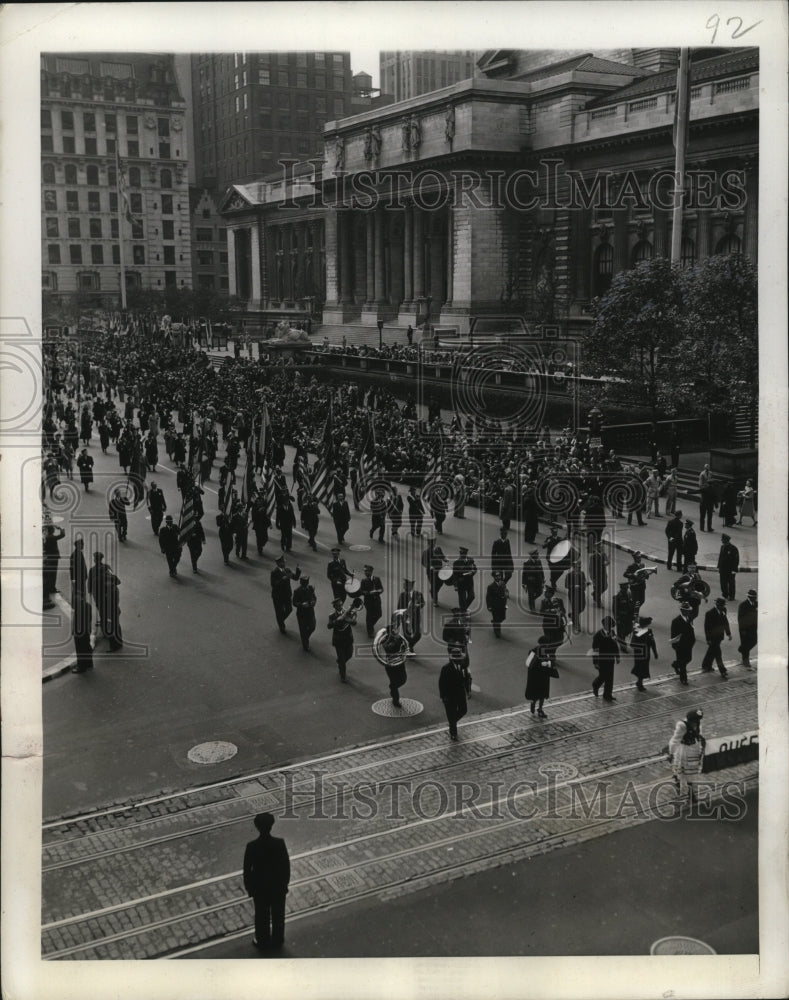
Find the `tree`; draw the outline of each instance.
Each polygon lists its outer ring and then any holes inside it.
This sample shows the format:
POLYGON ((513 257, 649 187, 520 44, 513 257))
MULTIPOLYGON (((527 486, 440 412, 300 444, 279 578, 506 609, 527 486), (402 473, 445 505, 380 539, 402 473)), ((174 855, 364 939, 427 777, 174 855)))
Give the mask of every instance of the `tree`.
POLYGON ((684 332, 682 291, 679 271, 666 258, 653 258, 615 276, 606 295, 594 300, 592 307, 594 321, 584 340, 581 368, 584 374, 607 379, 589 393, 588 402, 603 406, 643 406, 651 412, 652 420, 656 421, 659 413, 685 409, 692 396, 692 386, 678 378, 677 351, 684 332))

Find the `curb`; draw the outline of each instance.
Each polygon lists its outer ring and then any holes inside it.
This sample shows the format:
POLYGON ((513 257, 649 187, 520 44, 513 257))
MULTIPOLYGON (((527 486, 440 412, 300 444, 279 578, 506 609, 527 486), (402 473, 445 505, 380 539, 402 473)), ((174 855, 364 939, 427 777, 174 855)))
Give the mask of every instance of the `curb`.
MULTIPOLYGON (((657 562, 665 565, 667 561, 666 557, 661 557, 622 543, 612 542, 611 544, 616 548, 629 554, 633 555, 636 551, 640 551, 645 560, 652 562, 657 562)), ((707 572, 717 572, 717 566, 707 565, 696 563, 698 569, 707 572)), ((748 567, 741 567, 738 571, 738 575, 741 573, 758 573, 758 566, 750 566, 748 567)))

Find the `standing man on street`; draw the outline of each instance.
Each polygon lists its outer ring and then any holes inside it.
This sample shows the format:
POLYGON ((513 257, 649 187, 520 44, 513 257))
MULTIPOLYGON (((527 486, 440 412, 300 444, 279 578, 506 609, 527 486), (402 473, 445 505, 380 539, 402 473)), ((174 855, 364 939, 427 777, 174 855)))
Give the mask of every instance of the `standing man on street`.
POLYGON ((270 948, 278 951, 284 945, 285 904, 291 873, 289 856, 284 840, 270 835, 276 818, 270 813, 262 813, 255 817, 254 824, 259 833, 258 839, 248 843, 245 851, 243 869, 243 879, 246 892, 253 899, 255 908, 255 936, 252 944, 260 950, 270 948))
POLYGON ((601 598, 608 588, 608 567, 610 560, 603 548, 602 540, 597 540, 589 556, 588 563, 589 578, 592 584, 592 599, 597 607, 601 607, 601 598))
POLYGON ((341 599, 344 601, 346 595, 345 586, 346 581, 352 578, 353 574, 348 570, 344 559, 340 558, 340 549, 335 547, 331 549, 332 558, 328 564, 327 569, 327 578, 331 584, 333 600, 341 599))
POLYGON ((366 625, 368 637, 373 638, 375 634, 375 626, 382 615, 382 605, 381 596, 383 592, 383 586, 380 577, 373 575, 373 565, 364 565, 364 577, 360 582, 360 595, 364 600, 366 615, 366 625))
POLYGON ((592 645, 594 665, 599 673, 591 686, 595 697, 599 697, 599 689, 603 685, 603 699, 608 702, 612 702, 616 700, 613 695, 614 667, 620 660, 620 648, 615 632, 616 621, 611 617, 607 616, 602 619, 602 627, 594 634, 592 645))
POLYGON ((500 529, 500 537, 493 542, 491 554, 491 568, 493 572, 498 571, 501 575, 505 584, 508 583, 514 572, 514 565, 510 542, 508 538, 508 529, 502 526, 500 529))
POLYGON ((743 665, 749 669, 752 667, 749 657, 751 650, 757 645, 757 635, 758 623, 757 610, 758 606, 756 589, 749 589, 746 600, 739 605, 738 612, 738 624, 740 639, 739 653, 741 653, 743 665))
POLYGON ((678 571, 682 569, 682 554, 683 534, 682 511, 675 511, 673 518, 667 522, 665 529, 668 544, 667 569, 672 569, 672 561, 676 561, 676 566, 678 571))
POLYGON ((507 603, 509 595, 504 578, 500 571, 496 570, 493 573, 493 579, 486 592, 486 606, 491 615, 491 621, 493 632, 496 638, 501 638, 501 624, 506 618, 507 603))
POLYGON ((343 544, 346 532, 349 528, 351 520, 350 510, 344 493, 338 492, 336 495, 331 507, 331 514, 336 530, 338 544, 343 544))
POLYGON ((302 506, 301 515, 302 524, 308 535, 308 545, 315 551, 317 551, 316 536, 319 526, 320 510, 317 499, 314 495, 308 494, 302 506))
POLYGON ((701 668, 702 672, 712 672, 712 663, 716 664, 723 679, 728 679, 728 674, 722 660, 721 644, 725 635, 730 641, 732 637, 726 609, 726 600, 718 597, 715 601, 715 607, 706 612, 704 624, 705 636, 708 647, 703 659, 701 668))
POLYGON ((283 555, 274 560, 276 564, 270 575, 272 600, 276 619, 280 632, 286 633, 285 622, 293 608, 292 597, 291 580, 300 578, 301 572, 298 566, 294 574, 286 565, 283 555))
POLYGON ((268 513, 266 496, 264 492, 260 491, 255 494, 251 509, 251 518, 253 530, 255 534, 258 555, 263 556, 263 547, 268 543, 268 530, 271 526, 271 521, 268 513))
POLYGON ((152 529, 154 534, 158 535, 167 506, 163 492, 154 481, 151 481, 147 498, 147 505, 150 515, 152 529))
POLYGON ((310 584, 310 576, 301 576, 299 584, 292 596, 292 602, 296 610, 297 622, 303 649, 309 652, 310 648, 309 640, 316 627, 316 617, 315 613, 316 597, 314 589, 310 584))
POLYGON ((535 601, 542 594, 545 583, 545 573, 540 558, 539 549, 534 549, 529 553, 529 557, 523 564, 521 579, 522 588, 527 591, 528 607, 531 612, 536 612, 535 601))
POLYGON ((689 565, 695 565, 698 549, 698 540, 693 526, 694 522, 687 518, 684 523, 685 529, 682 541, 682 571, 687 573, 689 565))
POLYGON ((474 579, 477 569, 473 559, 469 558, 467 547, 459 546, 459 558, 453 562, 453 579, 458 595, 458 603, 464 613, 470 607, 475 598, 474 579))
POLYGON ((464 650, 460 645, 451 645, 449 649, 449 661, 442 667, 439 677, 439 694, 444 706, 448 723, 450 740, 458 741, 457 723, 467 713, 467 705, 465 679, 463 666, 464 650))
POLYGON ((86 562, 84 556, 84 538, 78 537, 74 543, 74 548, 70 557, 70 568, 71 594, 72 606, 80 598, 85 598, 87 585, 88 574, 86 562))
POLYGON ((680 679, 681 684, 687 686, 687 667, 692 658, 692 651, 695 644, 695 633, 691 617, 694 608, 687 602, 683 602, 680 607, 680 614, 672 620, 670 634, 670 641, 675 653, 675 660, 672 666, 680 679))
POLYGON ((402 497, 399 493, 397 487, 393 485, 391 491, 391 496, 387 507, 388 513, 391 523, 391 534, 393 540, 398 540, 398 535, 403 519, 404 502, 402 497))
POLYGON ((383 487, 376 487, 370 502, 371 516, 371 527, 369 533, 371 540, 377 531, 377 540, 382 543, 384 540, 384 535, 386 519, 387 502, 383 487))
POLYGON ((722 597, 728 600, 735 600, 735 590, 736 574, 739 569, 739 551, 731 542, 731 537, 724 532, 721 536, 721 548, 719 553, 717 566, 719 573, 722 597))
POLYGON ((622 581, 619 585, 619 592, 614 596, 612 604, 613 615, 615 619, 617 634, 620 643, 626 643, 633 631, 636 613, 634 601, 631 596, 628 581, 622 581))
POLYGON ((51 594, 56 593, 57 574, 60 560, 59 541, 65 537, 65 530, 48 523, 43 540, 43 571, 42 578, 44 605, 51 604, 51 594))
POLYGON ((709 465, 705 465, 703 470, 699 476, 700 508, 700 531, 712 531, 712 518, 714 510, 717 505, 715 487, 713 483, 711 474, 709 470, 709 465))
POLYGON ((347 610, 343 610, 344 598, 338 598, 333 601, 333 610, 329 617, 328 626, 332 633, 332 644, 335 649, 339 674, 342 683, 346 683, 346 668, 354 649, 353 626, 356 622, 355 604, 353 602, 347 610))
POLYGON ((159 543, 161 552, 165 555, 169 570, 169 575, 173 577, 177 576, 177 566, 180 560, 182 551, 179 541, 179 531, 177 527, 174 523, 171 515, 167 515, 165 519, 165 524, 159 529, 159 543))

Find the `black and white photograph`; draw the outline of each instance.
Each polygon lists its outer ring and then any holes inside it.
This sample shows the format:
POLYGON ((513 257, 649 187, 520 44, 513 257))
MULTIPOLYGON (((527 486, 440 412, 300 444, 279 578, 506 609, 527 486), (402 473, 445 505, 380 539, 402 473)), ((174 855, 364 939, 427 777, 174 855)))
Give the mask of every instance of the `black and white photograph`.
POLYGON ((787 18, 781 3, 554 3, 9 4, 3 13, 0 323, 0 479, 3 519, 3 963, 6 994, 16 1000, 82 997, 361 997, 774 997, 789 991, 787 822, 787 18))

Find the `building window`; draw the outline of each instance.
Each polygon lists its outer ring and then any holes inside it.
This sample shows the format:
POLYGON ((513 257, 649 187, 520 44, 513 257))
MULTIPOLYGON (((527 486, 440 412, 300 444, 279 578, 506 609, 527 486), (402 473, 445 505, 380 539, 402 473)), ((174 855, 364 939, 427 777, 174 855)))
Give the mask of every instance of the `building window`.
POLYGON ((171 189, 173 185, 172 184, 172 172, 168 169, 162 169, 160 175, 160 185, 162 189, 171 189))
POLYGON ((42 274, 42 288, 49 291, 57 291, 57 277, 55 273, 50 271, 44 271, 42 274))
POLYGON ((289 75, 287 69, 280 69, 277 75, 278 85, 282 87, 289 87, 289 75))
POLYGON ((227 228, 219 228, 217 238, 219 242, 225 244, 227 240, 227 228))
POLYGON ((99 170, 97 166, 93 165, 88 165, 86 169, 86 179, 88 185, 97 186, 99 185, 99 170))
POLYGON ((258 83, 261 85, 271 85, 271 73, 270 69, 266 68, 258 70, 258 83))
POLYGON ((91 218, 89 221, 89 233, 90 237, 99 239, 103 238, 102 227, 102 220, 98 218, 91 218))
POLYGON ((166 287, 173 287, 177 285, 177 276, 175 271, 165 271, 164 274, 166 287))
POLYGON ((55 183, 55 168, 53 163, 44 163, 42 169, 42 179, 44 183, 55 183))
POLYGON ((213 251, 198 251, 197 255, 199 266, 213 266, 214 262, 214 256, 213 251))
POLYGON ((91 137, 85 136, 84 141, 85 155, 90 156, 97 156, 97 141, 95 137, 91 137))
POLYGON ((321 96, 316 96, 314 100, 314 108, 316 113, 326 113, 326 101, 325 97, 321 96))
POLYGON ((136 265, 141 265, 145 264, 145 248, 143 245, 135 244, 132 249, 133 259, 133 263, 136 265))
POLYGON ((96 272, 79 272, 77 278, 78 288, 81 290, 85 290, 96 291, 100 290, 100 283, 99 274, 96 272))
POLYGON ((105 113, 105 129, 108 134, 115 134, 117 131, 117 116, 113 113, 105 113))
POLYGON ((280 131, 286 132, 289 130, 290 122, 290 117, 287 115, 278 115, 278 127, 280 131))
POLYGON ((138 217, 141 217, 143 213, 143 206, 142 195, 139 193, 132 192, 129 197, 131 210, 132 214, 138 217))
POLYGON ((161 210, 163 215, 169 215, 173 214, 173 197, 170 195, 161 195, 161 210))
POLYGON ((90 112, 84 112, 83 116, 84 130, 85 133, 95 133, 96 129, 96 117, 94 113, 90 112))
POLYGON ((344 77, 338 74, 334 74, 332 80, 332 85, 334 90, 340 90, 340 91, 344 89, 344 77))
POLYGON ((119 238, 119 223, 117 218, 112 218, 110 221, 111 236, 114 240, 119 238))
POLYGON ((82 264, 82 249, 80 245, 72 245, 69 247, 70 263, 73 264, 82 264))
POLYGON ((61 123, 63 131, 74 131, 74 121, 73 114, 71 111, 61 110, 61 123))
POLYGON ((314 76, 314 85, 316 89, 321 90, 325 90, 326 84, 326 77, 325 73, 320 72, 316 72, 314 76))
POLYGON ((165 264, 170 265, 175 265, 175 247, 172 245, 165 245, 163 248, 163 260, 165 264))
POLYGON ((213 230, 210 228, 205 228, 197 227, 196 232, 196 240, 199 242, 213 242, 213 230))
POLYGON ((55 145, 51 135, 41 135, 41 153, 55 153, 55 145))
POLYGON ((211 210, 208 208, 204 208, 202 211, 202 217, 205 219, 210 219, 211 217, 211 210))
POLYGON ((118 197, 117 192, 113 190, 109 194, 109 201, 110 211, 113 213, 117 213, 118 207, 118 197))
POLYGON ((597 296, 605 294, 610 287, 613 274, 613 247, 609 244, 602 244, 596 249, 594 260, 594 294, 597 296))
POLYGON ((63 153, 67 155, 75 155, 75 140, 73 136, 63 136, 62 139, 63 153))
POLYGON ((307 76, 306 72, 297 72, 296 77, 296 86, 300 88, 306 88, 308 84, 307 83, 307 76))
POLYGON ((116 167, 112 166, 107 167, 108 179, 108 183, 110 187, 115 188, 117 183, 116 167))
POLYGON ((170 127, 169 118, 157 118, 157 133, 159 137, 165 138, 169 138, 170 134, 170 127))
POLYGON ((142 222, 132 223, 132 239, 144 239, 144 231, 142 222))
POLYGON ((198 286, 203 289, 212 290, 214 289, 214 276, 210 274, 200 274, 198 277, 198 286))
POLYGON ((651 260, 653 255, 653 249, 652 244, 645 240, 640 240, 633 249, 631 257, 633 266, 646 261, 651 260))
POLYGON ((224 251, 219 251, 219 260, 220 264, 228 264, 228 253, 224 251))
POLYGON ((127 289, 132 288, 142 288, 142 282, 140 273, 135 271, 126 271, 125 278, 125 282, 127 289))
POLYGON ((95 265, 101 265, 104 263, 103 250, 103 246, 99 245, 91 245, 91 262, 95 265))
POLYGON ((138 135, 138 119, 136 115, 126 115, 126 130, 127 134, 131 134, 138 135))
POLYGON ((162 220, 162 235, 164 240, 174 240, 174 222, 171 220, 162 220))
POLYGON ((48 217, 46 220, 46 235, 50 238, 59 238, 59 223, 57 218, 48 217))
POLYGON ((342 98, 338 99, 335 99, 333 103, 334 112, 335 116, 340 117, 344 116, 344 102, 342 98))
POLYGON ((71 238, 81 238, 80 221, 78 218, 70 218, 68 221, 68 236, 71 238))
POLYGON ((229 290, 229 278, 226 276, 220 276, 220 289, 225 291, 229 290))
POLYGON ((88 191, 88 211, 96 213, 101 211, 100 198, 100 191, 88 191))
POLYGON ((742 253, 740 239, 735 235, 730 234, 722 238, 718 243, 716 247, 716 254, 721 255, 738 255, 742 253))
POLYGON ((342 53, 333 53, 332 60, 335 67, 344 67, 344 57, 342 53))
POLYGON ((48 262, 51 264, 60 264, 61 262, 60 246, 56 244, 50 244, 48 247, 48 262))
MULTIPOLYGON (((120 247, 117 245, 112 245, 112 263, 117 265, 120 264, 120 247)), ((117 236, 117 232, 115 235, 117 236)))
POLYGON ((136 140, 127 140, 127 155, 130 157, 139 157, 139 142, 136 140))
POLYGON ((171 158, 171 149, 169 143, 160 142, 159 145, 159 150, 158 155, 160 159, 167 159, 171 158))
POLYGON ((55 190, 44 190, 44 206, 47 211, 57 211, 57 195, 55 190))
POLYGON ((136 167, 131 167, 129 170, 129 186, 137 189, 141 187, 141 176, 140 169, 136 167))
POLYGON ((248 94, 244 92, 243 97, 243 108, 244 110, 248 110, 248 94))
POLYGON ((52 128, 52 117, 50 109, 41 109, 41 128, 51 130, 52 128))
POLYGON ((79 191, 66 191, 66 212, 79 212, 79 191))
POLYGON ((113 138, 106 138, 106 154, 109 155, 114 156, 116 152, 116 140, 113 138))

